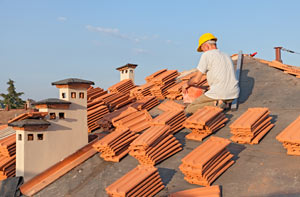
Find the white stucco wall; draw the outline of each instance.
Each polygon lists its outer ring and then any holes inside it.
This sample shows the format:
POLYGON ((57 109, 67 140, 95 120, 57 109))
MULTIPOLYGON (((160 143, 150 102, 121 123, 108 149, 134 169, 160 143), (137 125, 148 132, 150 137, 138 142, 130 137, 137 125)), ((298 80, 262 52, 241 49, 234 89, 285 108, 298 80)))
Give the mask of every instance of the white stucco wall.
POLYGON ((60 99, 66 100, 71 102, 69 109, 40 109, 39 111, 47 112, 49 113, 46 120, 50 122, 51 124, 46 131, 40 132, 35 132, 17 131, 24 134, 33 133, 44 133, 44 139, 39 141, 37 139, 37 135, 35 135, 33 141, 27 141, 27 137, 23 137, 23 142, 17 142, 17 160, 17 176, 24 176, 25 180, 26 181, 50 167, 76 151, 88 143, 87 118, 87 108, 86 110, 87 102, 87 93, 86 89, 76 89, 60 88, 60 99), (56 113, 56 120, 50 120, 50 113, 56 113), (59 119, 59 113, 61 112, 65 113, 65 119, 59 119), (78 97, 80 92, 84 92, 84 99, 78 97), (71 98, 71 92, 76 92, 76 98, 71 98), (66 93, 66 98, 61 98, 62 92, 66 93))
POLYGON ((120 71, 120 81, 124 80, 125 79, 131 79, 134 83, 134 69, 130 68, 126 70, 124 70, 122 71, 124 72, 120 71), (126 72, 127 70, 127 74, 126 72))

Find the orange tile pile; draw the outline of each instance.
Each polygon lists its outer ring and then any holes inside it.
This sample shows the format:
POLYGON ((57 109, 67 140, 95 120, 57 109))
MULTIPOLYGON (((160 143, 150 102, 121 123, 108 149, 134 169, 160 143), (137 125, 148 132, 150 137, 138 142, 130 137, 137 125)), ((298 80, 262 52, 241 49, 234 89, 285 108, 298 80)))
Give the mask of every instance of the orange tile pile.
POLYGON ((287 150, 287 154, 291 155, 295 155, 300 156, 300 116, 286 128, 279 134, 276 138, 278 141, 283 143, 284 148, 288 149, 287 150))
POLYGON ((130 105, 130 106, 135 108, 139 110, 146 109, 148 111, 156 106, 160 104, 157 98, 153 96, 145 96, 143 99, 135 101, 135 102, 130 105))
POLYGON ((151 94, 150 90, 154 85, 153 83, 149 82, 150 83, 146 83, 140 86, 133 88, 130 92, 130 96, 133 97, 137 98, 138 100, 142 99, 146 96, 151 96, 151 94))
POLYGON ((233 155, 225 148, 230 144, 230 141, 226 139, 212 136, 208 140, 203 143, 182 159, 182 164, 178 167, 185 176, 184 179, 192 184, 196 184, 204 186, 209 186, 215 180, 235 162, 232 159, 233 155))
POLYGON ((138 160, 140 164, 145 165, 155 165, 178 152, 182 150, 181 144, 179 142, 172 134, 170 134, 169 126, 163 125, 165 126, 152 126, 131 143, 129 149, 130 150, 129 154, 134 157, 138 160))
POLYGON ((13 157, 8 157, 1 155, 0 156, 0 181, 1 181, 10 177, 14 177, 16 172, 16 155, 12 156, 13 157))
POLYGON ((125 111, 123 112, 118 116, 112 119, 112 123, 114 127, 119 128, 128 128, 130 131, 138 133, 150 127, 151 125, 152 118, 150 114, 146 111, 148 110, 143 110, 139 111, 131 107, 130 107, 125 111))
POLYGON ((181 111, 179 110, 184 110, 185 106, 170 100, 168 100, 164 102, 159 105, 158 108, 159 109, 163 111, 168 111, 177 110, 181 111))
POLYGON ((158 75, 162 74, 162 73, 167 71, 167 69, 164 69, 160 70, 146 77, 145 79, 148 84, 150 82, 154 79, 152 78, 156 78, 158 75))
POLYGON ((137 138, 140 135, 133 132, 132 133, 129 129, 125 129, 121 130, 121 129, 113 132, 107 135, 103 138, 94 144, 93 147, 95 149, 99 152, 101 152, 100 157, 107 161, 119 162, 123 157, 127 155, 129 151, 128 148, 131 142, 137 138))
POLYGON ((127 94, 129 93, 131 89, 135 88, 135 86, 132 80, 130 79, 125 79, 108 88, 109 91, 113 93, 122 93, 127 94))
POLYGON ((94 130, 100 128, 98 127, 100 126, 95 123, 100 120, 105 114, 109 113, 109 111, 106 105, 101 105, 97 106, 94 106, 90 108, 88 108, 87 115, 87 117, 88 131, 91 132, 94 130))
POLYGON ((14 134, 12 135, 11 135, 7 137, 0 140, 0 156, 10 157, 16 154, 16 135, 14 134))
POLYGON ((168 93, 168 90, 174 86, 175 84, 176 86, 175 80, 171 80, 173 81, 170 81, 161 86, 157 86, 157 85, 153 87, 150 89, 151 95, 152 95, 161 100, 165 99, 168 93))
POLYGON ((191 116, 187 118, 183 125, 192 131, 190 134, 186 135, 186 138, 194 140, 201 141, 206 137, 210 135, 215 132, 221 128, 225 126, 225 124, 228 120, 225 116, 222 109, 218 107, 208 106, 204 106, 206 107, 201 108, 198 110, 191 116))
POLYGON ((91 85, 89 89, 88 87, 87 94, 87 99, 88 103, 89 101, 93 101, 96 98, 101 96, 108 93, 106 92, 108 91, 105 91, 101 88, 99 87, 93 88, 91 85))
POLYGON ((107 191, 108 196, 117 196, 121 197, 130 196, 155 196, 158 192, 164 188, 164 186, 159 174, 157 168, 156 168, 152 166, 142 166, 140 165, 135 168, 113 183, 106 188, 106 193, 107 191))
POLYGON ((271 117, 269 116, 270 112, 267 108, 250 108, 230 125, 231 132, 233 135, 231 138, 232 141, 239 143, 258 144, 259 142, 274 125, 274 124, 271 123, 271 117))
POLYGON ((256 59, 262 63, 268 64, 271 67, 277 68, 278 69, 283 70, 284 73, 290 74, 296 76, 298 78, 300 78, 300 68, 298 67, 284 64, 275 60, 271 61, 268 61, 256 58, 256 59))
POLYGON ((166 125, 170 126, 170 131, 173 135, 184 128, 183 124, 186 119, 186 117, 183 110, 182 109, 174 108, 174 110, 170 111, 166 111, 161 114, 153 119, 152 124, 153 125, 166 125))
POLYGON ((186 82, 187 81, 182 81, 180 82, 179 82, 175 85, 169 89, 168 90, 168 94, 165 96, 169 99, 176 100, 182 100, 183 96, 182 98, 182 87, 186 82))
POLYGON ((168 197, 221 197, 221 191, 219 186, 217 185, 213 185, 215 186, 204 187, 192 189, 176 192, 169 195, 168 197))
MULTIPOLYGON (((196 85, 197 87, 201 87, 203 88, 208 87, 207 78, 206 80, 206 75, 202 75, 201 81, 197 84, 196 85)), ((180 78, 180 80, 184 81, 185 82, 186 82, 193 77, 196 76, 197 72, 194 72, 192 73, 180 78)))

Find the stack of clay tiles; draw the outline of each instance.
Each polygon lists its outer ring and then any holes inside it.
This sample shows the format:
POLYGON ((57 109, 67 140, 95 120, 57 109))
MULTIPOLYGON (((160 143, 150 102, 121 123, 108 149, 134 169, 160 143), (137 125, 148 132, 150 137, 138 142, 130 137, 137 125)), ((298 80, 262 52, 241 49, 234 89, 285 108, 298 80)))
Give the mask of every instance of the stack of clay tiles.
POLYGON ((155 196, 158 192, 164 188, 164 186, 161 179, 159 174, 157 168, 156 168, 152 166, 144 166, 138 165, 138 166, 113 183, 109 186, 106 189, 107 194, 112 197, 116 196, 120 197, 135 196, 155 196))
POLYGON ((210 135, 215 132, 221 128, 225 126, 225 124, 228 120, 225 116, 222 109, 218 107, 209 106, 205 106, 205 107, 199 109, 191 116, 187 118, 183 126, 193 131, 185 137, 188 139, 194 140, 201 141, 206 137, 210 135))
POLYGON ((94 99, 99 97, 107 93, 107 91, 105 91, 101 88, 99 87, 93 88, 95 87, 90 86, 90 88, 88 88, 87 93, 87 101, 90 102, 94 100, 94 99))
POLYGON ((101 152, 100 157, 107 161, 118 162, 125 156, 127 155, 129 151, 128 148, 131 142, 136 139, 139 135, 134 132, 132 132, 128 129, 118 129, 113 132, 107 135, 93 145, 94 149, 95 149, 99 152, 101 152))
POLYGON ((182 87, 185 83, 186 85, 186 81, 181 81, 179 82, 175 85, 169 89, 168 90, 168 95, 167 93, 166 98, 174 100, 182 100, 183 96, 182 95, 182 87))
POLYGON ((293 75, 297 77, 298 78, 300 78, 300 68, 295 66, 287 65, 275 60, 271 61, 264 60, 256 58, 256 59, 262 63, 268 64, 271 67, 279 69, 283 71, 284 73, 293 75))
POLYGON ((169 195, 168 197, 221 197, 221 191, 219 186, 217 185, 213 185, 215 186, 204 187, 192 189, 176 192, 169 195))
POLYGON ((12 156, 13 157, 8 157, 1 155, 0 156, 0 181, 1 181, 10 177, 14 177, 16 172, 16 155, 12 156))
POLYGON ((288 149, 287 150, 287 154, 290 155, 295 155, 300 156, 300 116, 286 128, 276 137, 277 140, 283 143, 284 148, 288 149))
POLYGON ((154 85, 153 83, 149 82, 147 83, 146 83, 140 86, 136 87, 130 91, 130 97, 134 97, 139 100, 142 99, 147 96, 151 96, 151 94, 150 90, 154 85))
POLYGON ((235 162, 232 160, 233 156, 226 148, 230 143, 230 140, 218 137, 211 136, 208 140, 203 143, 182 159, 182 164, 178 167, 185 176, 184 179, 192 184, 196 184, 204 186, 209 186, 215 180, 235 162))
MULTIPOLYGON (((131 107, 135 109, 137 109, 132 111, 140 110, 138 111, 144 110, 144 109, 148 111, 159 104, 159 102, 156 97, 152 96, 146 96, 146 97, 140 100, 138 100, 133 103, 114 111, 107 114, 103 116, 103 118, 98 121, 97 124, 102 128, 105 130, 111 130, 113 127, 114 129, 112 121, 115 117, 119 116, 122 112, 126 111, 129 107, 131 107)), ((132 110, 132 108, 131 110, 129 109, 131 112, 132 110)))
POLYGON ((98 127, 100 126, 95 123, 100 120, 105 114, 109 113, 109 109, 108 108, 105 104, 101 103, 100 103, 96 105, 88 108, 87 113, 87 117, 88 131, 90 132, 94 130, 100 128, 98 127))
POLYGON ((132 80, 130 79, 125 79, 121 81, 108 88, 109 92, 116 93, 122 93, 127 94, 129 93, 131 89, 135 88, 135 86, 132 80))
POLYGON ((150 114, 149 114, 147 110, 143 110, 139 111, 134 108, 130 107, 127 109, 118 116, 112 119, 112 123, 114 127, 119 128, 127 128, 131 131, 136 133, 141 132, 146 129, 150 127, 151 125, 152 118, 150 114))
POLYGON ((145 165, 155 165, 160 162, 164 160, 178 152, 182 150, 181 144, 179 142, 170 132, 170 127, 166 125, 160 126, 153 126, 148 129, 143 133, 135 140, 130 144, 129 150, 130 150, 129 154, 134 157, 138 160, 140 164, 145 165))
POLYGON ((155 84, 153 85, 155 86, 150 89, 152 95, 157 97, 157 98, 162 100, 165 99, 165 98, 168 93, 168 89, 172 88, 176 83, 175 82, 179 74, 178 74, 177 70, 164 70, 166 71, 162 72, 151 79, 151 83, 155 84))
POLYGON ((0 180, 3 180, 9 177, 11 177, 15 176, 15 172, 16 154, 16 135, 14 134, 0 140, 0 180))
MULTIPOLYGON (((207 78, 206 80, 206 75, 204 75, 206 74, 202 75, 201 81, 197 84, 194 86, 200 87, 204 87, 202 88, 208 87, 207 78)), ((180 78, 180 80, 186 82, 192 78, 192 77, 196 76, 197 72, 192 72, 194 73, 191 73, 185 76, 180 78)))
POLYGON ((270 112, 267 108, 250 108, 230 125, 231 132, 233 135, 231 138, 232 141, 239 143, 246 144, 244 143, 253 144, 258 144, 259 142, 263 137, 274 125, 275 124, 271 124, 271 119, 273 119, 269 116, 270 112))
POLYGON ((153 119, 152 124, 153 125, 166 125, 170 126, 170 131, 173 135, 184 128, 183 123, 185 122, 186 118, 184 111, 184 106, 173 101, 166 101, 158 106, 158 109, 165 111, 163 113, 153 119))

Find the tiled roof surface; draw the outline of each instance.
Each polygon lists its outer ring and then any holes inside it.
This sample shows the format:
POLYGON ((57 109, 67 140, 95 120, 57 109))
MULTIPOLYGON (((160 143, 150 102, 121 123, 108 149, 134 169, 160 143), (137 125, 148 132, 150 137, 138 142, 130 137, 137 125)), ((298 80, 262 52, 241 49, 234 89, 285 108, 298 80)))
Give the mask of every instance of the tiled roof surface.
POLYGON ((16 121, 24 120, 30 118, 43 118, 47 115, 49 114, 46 112, 27 112, 22 114, 21 114, 18 116, 8 121, 8 123, 12 123, 16 121))
POLYGON ((116 84, 108 88, 108 89, 110 92, 119 93, 127 93, 132 89, 135 87, 135 86, 132 80, 130 79, 125 79, 116 84))
POLYGON ((50 124, 51 123, 45 120, 39 119, 26 119, 24 120, 16 121, 8 124, 9 126, 16 127, 34 126, 49 126, 50 124))
POLYGON ((149 166, 140 166, 140 165, 135 168, 113 183, 106 188, 106 191, 109 196, 153 196, 157 193, 164 188, 164 186, 161 179, 159 174, 157 168, 149 166))
POLYGON ((12 156, 13 157, 8 157, 0 155, 0 181, 6 179, 10 177, 14 177, 15 175, 15 171, 16 155, 12 156))
POLYGON ((276 137, 277 140, 283 143, 284 148, 288 149, 287 150, 287 154, 292 155, 296 155, 300 156, 300 116, 294 121, 286 128, 276 137))
POLYGON ((0 140, 5 138, 16 133, 16 132, 12 127, 8 127, 8 125, 6 125, 6 127, 2 129, 0 129, 0 140))
POLYGON ((7 137, 0 140, 0 155, 8 157, 10 157, 16 154, 16 134, 12 134, 14 135, 11 135, 7 137))

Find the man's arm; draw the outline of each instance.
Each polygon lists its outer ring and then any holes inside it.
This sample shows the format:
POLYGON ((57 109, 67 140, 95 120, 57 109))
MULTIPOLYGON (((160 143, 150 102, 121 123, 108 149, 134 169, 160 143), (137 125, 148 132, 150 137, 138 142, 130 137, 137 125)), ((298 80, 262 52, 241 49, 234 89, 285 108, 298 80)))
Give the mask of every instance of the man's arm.
POLYGON ((187 92, 187 88, 194 85, 198 84, 201 80, 203 74, 201 73, 203 72, 198 71, 196 75, 197 76, 195 76, 188 81, 186 85, 185 83, 182 88, 183 93, 186 93, 187 92))

